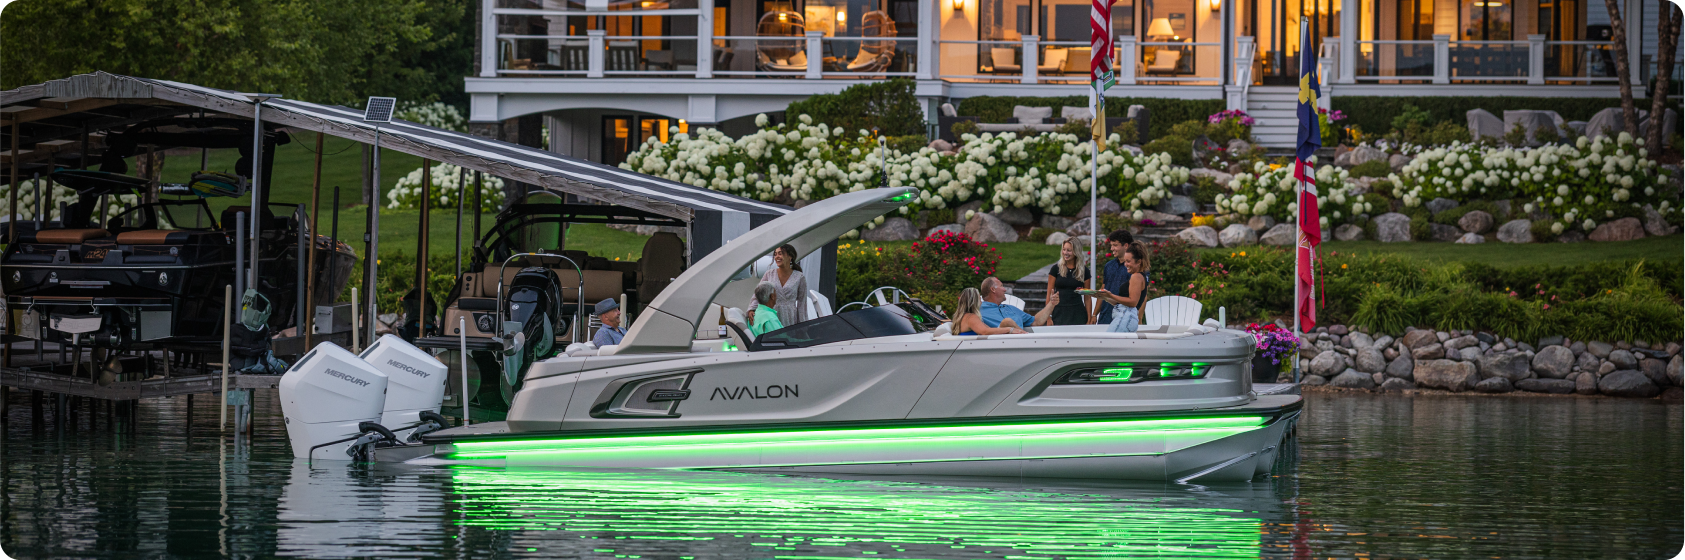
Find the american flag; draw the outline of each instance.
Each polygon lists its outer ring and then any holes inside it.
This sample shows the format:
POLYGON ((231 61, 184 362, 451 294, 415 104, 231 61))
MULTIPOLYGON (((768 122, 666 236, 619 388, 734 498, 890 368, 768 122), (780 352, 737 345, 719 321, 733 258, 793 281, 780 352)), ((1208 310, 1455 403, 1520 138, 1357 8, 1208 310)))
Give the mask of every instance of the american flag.
POLYGON ((1312 55, 1312 44, 1308 26, 1302 24, 1298 105, 1298 128, 1296 158, 1294 175, 1301 187, 1297 202, 1296 292, 1298 300, 1295 304, 1301 331, 1315 329, 1315 301, 1313 265, 1316 257, 1316 248, 1322 239, 1314 167, 1309 161, 1322 142, 1317 110, 1320 93, 1317 74, 1316 57, 1312 55))
POLYGON ((1091 124, 1094 141, 1103 149, 1105 134, 1104 91, 1115 85, 1116 79, 1112 65, 1113 43, 1111 32, 1110 8, 1113 0, 1092 0, 1091 15, 1091 84, 1095 101, 1091 124))

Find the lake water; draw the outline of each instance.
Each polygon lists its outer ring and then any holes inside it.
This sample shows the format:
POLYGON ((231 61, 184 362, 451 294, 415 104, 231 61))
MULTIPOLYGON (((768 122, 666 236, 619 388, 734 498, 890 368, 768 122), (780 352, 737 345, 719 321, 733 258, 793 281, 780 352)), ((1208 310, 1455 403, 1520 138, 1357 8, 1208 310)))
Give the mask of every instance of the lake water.
POLYGON ((868 480, 714 472, 455 469, 317 463, 313 468, 291 458, 273 392, 259 391, 255 443, 216 437, 216 408, 199 397, 190 424, 184 398, 142 402, 138 434, 110 433, 102 416, 95 428, 32 425, 26 395, 15 395, 0 447, 0 549, 14 557, 207 557, 214 556, 535 558, 976 558, 1213 557, 1672 558, 1682 541, 1682 407, 1658 402, 1605 399, 1313 394, 1275 476, 1250 483, 1206 487, 1020 480, 868 480))

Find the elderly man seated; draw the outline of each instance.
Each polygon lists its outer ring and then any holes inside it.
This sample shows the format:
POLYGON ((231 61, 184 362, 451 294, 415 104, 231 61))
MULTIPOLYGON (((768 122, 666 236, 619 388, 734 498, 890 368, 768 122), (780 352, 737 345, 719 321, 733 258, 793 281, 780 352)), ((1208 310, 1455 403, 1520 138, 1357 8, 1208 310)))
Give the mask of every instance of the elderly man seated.
POLYGON ((621 313, 618 303, 612 297, 600 301, 595 305, 594 312, 599 318, 601 325, 594 336, 592 342, 599 348, 606 346, 619 344, 626 334, 626 329, 622 328, 620 323, 621 313))
POLYGON ((1026 328, 1031 325, 1039 326, 1052 325, 1051 310, 1058 305, 1058 293, 1053 294, 1039 313, 1033 316, 1015 306, 1004 304, 1007 291, 1002 281, 995 277, 989 277, 984 280, 979 288, 984 300, 980 307, 980 317, 989 327, 1013 327, 1026 328))

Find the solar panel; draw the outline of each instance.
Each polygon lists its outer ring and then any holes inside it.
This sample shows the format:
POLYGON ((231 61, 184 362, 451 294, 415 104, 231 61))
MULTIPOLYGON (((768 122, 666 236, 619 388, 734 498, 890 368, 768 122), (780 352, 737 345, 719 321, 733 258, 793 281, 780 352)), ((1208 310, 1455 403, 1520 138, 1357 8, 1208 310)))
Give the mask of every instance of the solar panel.
POLYGON ((396 99, 392 97, 370 97, 367 104, 364 117, 365 122, 390 122, 395 108, 396 99))

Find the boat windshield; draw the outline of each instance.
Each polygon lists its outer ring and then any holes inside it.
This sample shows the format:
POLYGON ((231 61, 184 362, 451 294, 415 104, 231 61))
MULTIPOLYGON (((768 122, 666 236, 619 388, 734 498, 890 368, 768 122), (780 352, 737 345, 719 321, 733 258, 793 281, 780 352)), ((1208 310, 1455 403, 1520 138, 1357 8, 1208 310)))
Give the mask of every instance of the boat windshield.
POLYGON ((908 311, 896 305, 860 309, 813 319, 764 334, 751 344, 750 351, 802 348, 843 341, 921 333, 924 329, 909 318, 908 311))
POLYGON ((207 203, 201 198, 181 200, 162 200, 158 202, 141 205, 128 210, 115 217, 112 224, 125 229, 206 230, 216 230, 217 225, 207 203))

